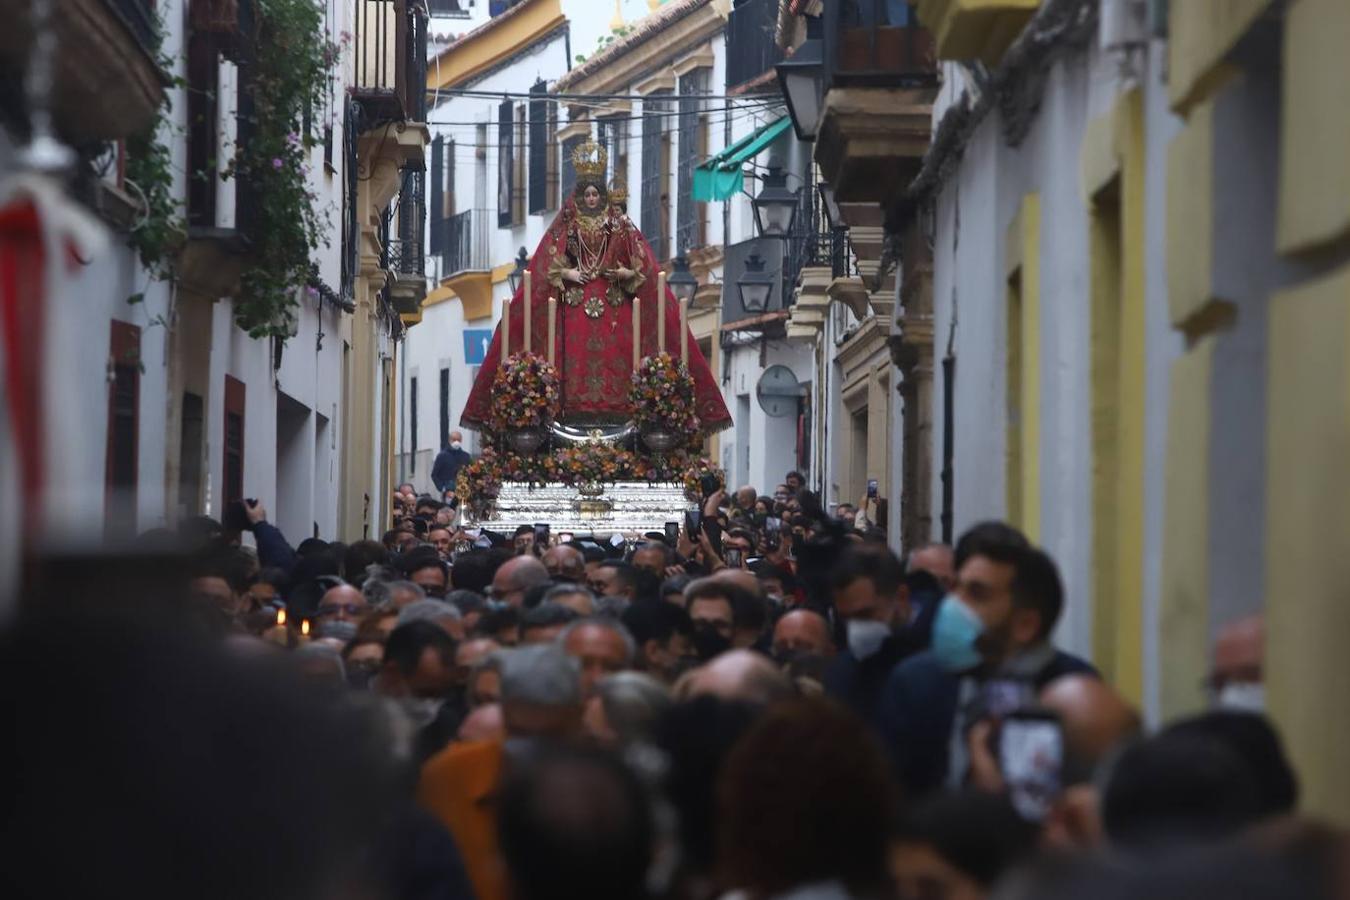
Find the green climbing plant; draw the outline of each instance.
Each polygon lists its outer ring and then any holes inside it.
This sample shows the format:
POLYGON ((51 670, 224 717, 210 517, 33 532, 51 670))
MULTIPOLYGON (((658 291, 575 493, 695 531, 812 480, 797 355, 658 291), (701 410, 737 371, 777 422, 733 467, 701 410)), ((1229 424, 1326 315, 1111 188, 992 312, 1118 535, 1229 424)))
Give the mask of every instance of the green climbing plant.
POLYGON ((318 141, 303 128, 305 110, 323 107, 330 74, 340 59, 341 46, 328 39, 321 7, 310 0, 256 0, 257 24, 249 70, 252 111, 240 118, 244 133, 224 174, 246 182, 248 202, 242 228, 251 243, 234 308, 236 323, 252 337, 274 336, 284 340, 292 333, 299 297, 311 273, 311 254, 321 246, 331 218, 309 186, 309 156, 318 141))

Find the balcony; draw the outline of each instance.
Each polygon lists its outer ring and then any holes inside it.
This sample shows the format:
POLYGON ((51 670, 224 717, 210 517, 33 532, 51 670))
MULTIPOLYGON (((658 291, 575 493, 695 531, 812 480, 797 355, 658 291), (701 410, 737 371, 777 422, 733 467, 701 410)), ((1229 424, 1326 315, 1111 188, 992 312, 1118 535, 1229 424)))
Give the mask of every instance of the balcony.
POLYGON ((995 66, 1040 5, 1040 0, 918 0, 918 15, 936 36, 937 51, 942 59, 982 62, 991 67, 995 66))
POLYGON ((816 135, 815 159, 825 180, 834 186, 838 202, 878 202, 887 204, 899 197, 916 173, 929 144, 932 103, 937 91, 937 69, 931 34, 919 24, 912 6, 881 0, 856 0, 826 4, 821 19, 822 81, 825 94, 816 135))
POLYGON ((728 89, 754 82, 764 77, 772 80, 771 70, 785 56, 774 40, 779 8, 779 0, 738 0, 730 14, 727 27, 726 85, 728 89))
POLYGON ((221 147, 248 141, 253 107, 247 48, 239 36, 252 28, 251 0, 217 0, 196 6, 187 40, 187 202, 188 239, 179 264, 183 283, 194 292, 213 299, 236 293, 249 242, 247 235, 259 199, 246 178, 222 178, 221 147), (238 67, 234 97, 221 95, 222 69, 228 60, 238 67))
POLYGON ((407 326, 420 321, 420 307, 426 293, 424 246, 424 231, 426 222, 425 193, 425 171, 419 168, 407 168, 403 174, 399 193, 385 215, 381 232, 381 267, 390 274, 390 301, 407 326))
POLYGON ((440 257, 442 278, 441 285, 453 291, 462 301, 466 321, 479 318, 491 313, 492 278, 489 241, 490 225, 495 218, 495 212, 486 210, 467 210, 460 213, 432 220, 430 253, 440 257))
POLYGON ((426 117, 426 15, 407 0, 357 0, 353 20, 353 37, 355 73, 352 95, 362 106, 362 127, 367 130, 392 122, 424 122, 426 117))
MULTIPOLYGON (((63 0, 55 6, 51 20, 58 48, 54 59, 52 109, 57 130, 73 143, 86 144, 125 138, 147 128, 163 100, 166 78, 155 60, 156 27, 150 0, 63 0)), ((29 0, 0 0, 0 18, 6 25, 0 32, 0 64, 16 76, 23 72, 34 41, 29 0)))

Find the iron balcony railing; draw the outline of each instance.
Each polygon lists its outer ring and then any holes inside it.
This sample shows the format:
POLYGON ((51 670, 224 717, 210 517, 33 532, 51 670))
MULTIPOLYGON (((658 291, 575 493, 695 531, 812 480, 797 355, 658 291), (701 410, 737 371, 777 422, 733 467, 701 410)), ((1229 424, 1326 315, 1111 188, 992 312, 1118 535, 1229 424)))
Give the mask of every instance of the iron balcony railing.
POLYGON ((426 221, 426 209, 424 200, 425 170, 408 168, 403 171, 399 195, 391 202, 386 213, 382 233, 382 266, 398 275, 423 277, 425 272, 424 236, 426 221))
MULTIPOLYGON (((220 196, 232 187, 234 198, 234 231, 247 234, 255 222, 258 196, 246 174, 236 173, 229 182, 222 182, 223 162, 218 158, 222 133, 229 133, 229 117, 233 117, 233 140, 242 147, 251 139, 254 119, 253 74, 253 44, 244 37, 254 33, 253 0, 216 0, 201 5, 190 24, 186 53, 188 90, 186 100, 188 124, 186 138, 188 156, 187 217, 189 226, 206 230, 230 225, 218 209, 220 196), (221 58, 234 61, 238 71, 233 105, 222 96, 219 76, 221 58)), ((120 0, 128 6, 133 0, 120 0)))
POLYGON ((356 0, 352 31, 355 67, 353 94, 366 108, 365 120, 371 125, 398 120, 425 121, 426 47, 426 14, 421 4, 405 0, 356 0))
POLYGON ((779 7, 779 0, 738 0, 731 11, 727 27, 726 87, 730 88, 747 83, 765 74, 784 58, 783 52, 774 41, 779 7))
POLYGON ((430 251, 442 258, 442 277, 450 277, 468 271, 485 271, 490 269, 488 239, 489 217, 493 214, 485 210, 468 210, 457 214, 441 218, 434 229, 436 237, 430 251))
POLYGON ((919 24, 913 5, 902 0, 838 0, 825 4, 822 15, 824 76, 826 89, 837 85, 916 86, 935 82, 937 75, 936 53, 931 33, 919 24))

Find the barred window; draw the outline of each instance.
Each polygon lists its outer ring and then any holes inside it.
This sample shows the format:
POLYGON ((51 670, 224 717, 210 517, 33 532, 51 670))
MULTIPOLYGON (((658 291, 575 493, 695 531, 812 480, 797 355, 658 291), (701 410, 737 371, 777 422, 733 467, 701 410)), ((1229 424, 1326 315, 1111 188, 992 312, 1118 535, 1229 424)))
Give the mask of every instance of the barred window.
POLYGON ((548 185, 548 152, 551 135, 549 128, 549 111, 550 101, 546 99, 546 83, 540 79, 530 90, 532 96, 529 102, 529 196, 528 211, 532 214, 543 212, 550 207, 548 185))
POLYGON ((504 101, 499 105, 498 118, 498 170, 497 215, 499 227, 510 227, 512 223, 512 210, 514 187, 514 104, 510 101, 504 101))
POLYGON ((641 216, 641 227, 659 260, 663 260, 669 257, 668 231, 669 175, 669 141, 667 130, 671 104, 668 91, 648 96, 643 103, 641 216))
POLYGON ((708 69, 697 69, 680 77, 679 154, 676 240, 677 254, 684 255, 690 250, 702 246, 706 241, 704 230, 705 204, 695 201, 692 195, 694 170, 702 156, 706 155, 707 137, 707 120, 704 110, 705 101, 699 96, 708 93, 708 69))

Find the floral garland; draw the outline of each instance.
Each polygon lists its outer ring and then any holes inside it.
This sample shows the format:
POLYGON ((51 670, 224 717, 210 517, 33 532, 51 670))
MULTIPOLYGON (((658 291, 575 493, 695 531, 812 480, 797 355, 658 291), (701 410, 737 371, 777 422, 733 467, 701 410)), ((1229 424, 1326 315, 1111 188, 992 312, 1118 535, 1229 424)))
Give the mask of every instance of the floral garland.
POLYGON ((706 459, 681 449, 660 457, 645 456, 611 444, 595 442, 564 447, 551 453, 518 454, 487 449, 476 459, 462 467, 457 478, 456 492, 461 502, 474 517, 481 518, 489 514, 504 482, 521 482, 531 484, 553 483, 574 486, 592 482, 643 481, 651 483, 682 483, 690 496, 698 496, 700 480, 705 474, 714 474, 723 482, 722 470, 706 459))
POLYGON ((493 431, 502 432, 513 429, 543 427, 551 423, 559 413, 561 405, 560 382, 556 368, 540 355, 532 353, 519 353, 511 356, 504 364, 499 366, 493 382, 490 421, 493 431))
POLYGON ((640 431, 663 431, 683 435, 697 434, 701 423, 694 411, 694 382, 686 364, 675 359, 665 351, 645 358, 631 377, 630 400, 634 415, 634 420, 640 431))

